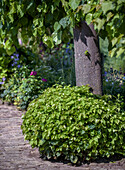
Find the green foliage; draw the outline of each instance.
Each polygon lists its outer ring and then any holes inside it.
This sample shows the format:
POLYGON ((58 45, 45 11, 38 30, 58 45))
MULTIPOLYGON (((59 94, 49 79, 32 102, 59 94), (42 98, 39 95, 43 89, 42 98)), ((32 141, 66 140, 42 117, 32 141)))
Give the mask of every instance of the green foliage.
POLYGON ((125 49, 125 36, 124 32, 125 22, 125 16, 124 11, 125 5, 125 1, 121 0, 86 0, 82 1, 78 0, 73 0, 65 1, 67 0, 50 1, 46 0, 43 2, 27 1, 23 0, 19 1, 12 0, 10 1, 6 1, 2 0, 0 3, 0 13, 1 19, 0 28, 0 43, 3 44, 5 37, 7 40, 4 47, 7 50, 8 54, 12 54, 16 50, 14 46, 15 44, 17 48, 19 44, 17 40, 17 34, 20 32, 23 42, 28 42, 29 38, 35 41, 39 41, 38 37, 42 37, 43 42, 49 46, 47 47, 54 47, 54 43, 59 44, 63 41, 64 42, 68 42, 71 38, 73 34, 73 28, 77 25, 79 26, 80 22, 83 20, 87 21, 88 24, 93 23, 97 32, 103 39, 107 37, 109 44, 110 55, 112 56, 117 54, 117 56, 121 55, 125 49))
POLYGON ((46 87, 48 86, 48 83, 43 83, 41 79, 39 78, 41 77, 36 76, 38 77, 34 76, 30 76, 29 78, 23 78, 21 83, 18 88, 17 95, 16 93, 16 98, 14 100, 14 105, 16 105, 19 107, 17 108, 26 109, 28 105, 31 101, 39 96, 45 88, 46 87))
POLYGON ((75 10, 79 5, 80 4, 80 0, 69 0, 69 4, 71 8, 71 9, 75 10))
POLYGON ((0 97, 4 100, 8 101, 6 102, 14 103, 15 100, 17 96, 18 90, 22 82, 22 78, 26 78, 28 75, 29 73, 30 75, 30 70, 25 66, 23 66, 23 67, 19 69, 15 69, 14 74, 11 75, 11 76, 5 84, 3 84, 2 89, 3 92, 2 92, 0 97))
POLYGON ((124 103, 118 98, 114 98, 110 96, 104 96, 102 97, 94 95, 90 92, 90 88, 87 86, 76 87, 78 86, 71 87, 67 86, 56 85, 51 88, 46 89, 41 96, 30 103, 27 112, 22 116, 23 122, 21 127, 26 140, 29 140, 30 145, 33 147, 38 147, 42 157, 49 159, 51 158, 56 159, 60 158, 71 161, 73 163, 77 163, 80 159, 80 161, 89 160, 93 160, 99 157, 108 157, 117 153, 124 155, 125 153, 125 133, 124 135, 125 127, 125 118, 124 103))
POLYGON ((106 1, 108 2, 103 2, 102 5, 102 10, 104 13, 105 14, 109 11, 113 10, 115 7, 115 2, 114 4, 110 1, 106 1))
POLYGON ((4 84, 1 89, 0 99, 1 97, 3 101, 5 100, 10 103, 13 103, 15 98, 16 98, 18 90, 18 86, 19 87, 21 83, 20 80, 16 79, 15 80, 15 76, 11 78, 10 78, 8 83, 4 84))
POLYGON ((12 60, 10 57, 9 58, 5 50, 1 47, 0 50, 0 82, 2 78, 5 77, 9 76, 11 74, 12 70, 11 66, 10 68, 12 60))

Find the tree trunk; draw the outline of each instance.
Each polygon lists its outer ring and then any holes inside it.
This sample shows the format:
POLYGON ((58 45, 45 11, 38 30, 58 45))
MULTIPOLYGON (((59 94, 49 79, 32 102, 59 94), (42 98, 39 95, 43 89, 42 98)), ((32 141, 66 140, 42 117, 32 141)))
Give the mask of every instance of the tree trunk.
POLYGON ((90 24, 89 27, 85 21, 82 21, 80 27, 76 26, 74 30, 74 41, 75 59, 75 65, 76 81, 76 85, 78 86, 85 85, 89 84, 89 85, 92 89, 94 94, 97 94, 102 95, 102 62, 100 53, 99 48, 99 40, 94 28, 93 24, 90 24))

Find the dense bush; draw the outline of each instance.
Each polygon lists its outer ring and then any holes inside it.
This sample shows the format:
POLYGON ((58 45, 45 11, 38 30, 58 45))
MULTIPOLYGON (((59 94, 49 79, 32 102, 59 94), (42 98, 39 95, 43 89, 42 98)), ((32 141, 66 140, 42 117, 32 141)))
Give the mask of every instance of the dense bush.
POLYGON ((55 159, 62 158, 66 160, 69 160, 74 163, 85 160, 93 160, 99 157, 108 157, 117 153, 121 154, 125 154, 125 125, 125 117, 124 104, 121 99, 110 96, 102 96, 102 97, 92 94, 88 86, 75 87, 57 85, 50 88, 46 89, 42 95, 38 98, 32 101, 29 105, 27 112, 22 116, 23 122, 21 127, 25 136, 25 140, 28 140, 32 147, 38 147, 42 157, 55 159))

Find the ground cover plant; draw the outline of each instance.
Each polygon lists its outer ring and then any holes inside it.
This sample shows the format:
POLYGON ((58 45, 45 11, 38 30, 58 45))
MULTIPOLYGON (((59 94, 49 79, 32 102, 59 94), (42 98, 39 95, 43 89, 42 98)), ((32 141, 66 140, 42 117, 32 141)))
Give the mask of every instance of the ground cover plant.
POLYGON ((76 163, 79 161, 83 161, 87 160, 90 161, 100 157, 109 157, 117 153, 118 154, 125 155, 125 125, 125 118, 124 103, 119 97, 115 98, 107 95, 102 97, 91 93, 89 86, 80 86, 82 87, 74 86, 72 87, 66 86, 57 85, 52 87, 45 90, 41 96, 30 103, 27 112, 22 116, 23 122, 21 127, 26 141, 27 139, 32 147, 38 147, 41 155, 44 158, 51 159, 62 159, 71 161, 72 163, 76 163))

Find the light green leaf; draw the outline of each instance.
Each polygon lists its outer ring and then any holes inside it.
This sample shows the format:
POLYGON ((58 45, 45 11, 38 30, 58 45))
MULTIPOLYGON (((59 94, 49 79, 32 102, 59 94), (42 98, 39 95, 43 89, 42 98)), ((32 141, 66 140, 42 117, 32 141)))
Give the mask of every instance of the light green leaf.
POLYGON ((10 55, 11 55, 16 51, 15 47, 11 47, 11 48, 6 50, 7 54, 10 55))
POLYGON ((9 14, 16 13, 15 3, 14 1, 11 5, 11 8, 9 14))
POLYGON ((59 33, 55 32, 52 34, 53 41, 57 44, 55 45, 57 45, 61 43, 62 41, 62 31, 58 32, 59 33))
POLYGON ((76 156, 71 155, 70 158, 70 159, 72 163, 76 163, 78 161, 78 157, 76 156))
POLYGON ((43 17, 39 18, 39 27, 42 27, 44 25, 43 22, 43 18, 41 18, 43 17))
POLYGON ((53 5, 51 5, 51 11, 52 15, 55 9, 53 5))
POLYGON ((24 14, 23 9, 22 7, 24 6, 18 5, 17 4, 17 9, 20 14, 20 17, 23 17, 24 14))
POLYGON ((118 0, 117 2, 118 4, 125 3, 125 0, 118 0))
POLYGON ((38 25, 38 19, 37 18, 33 20, 33 23, 35 26, 38 25))
POLYGON ((84 4, 82 9, 84 12, 84 14, 88 13, 90 11, 91 7, 92 6, 88 4, 84 4))
POLYGON ((13 14, 7 16, 9 17, 11 22, 13 23, 14 19, 13 14))
POLYGON ((49 36, 45 35, 44 34, 43 41, 49 48, 53 48, 54 44, 53 43, 53 38, 49 36))
POLYGON ((38 12, 41 12, 42 8, 41 4, 40 6, 39 4, 37 8, 38 12))
POLYGON ((109 12, 107 15, 107 21, 108 21, 115 15, 113 13, 109 12))
POLYGON ((98 23, 97 27, 98 31, 100 31, 105 23, 105 19, 103 19, 97 18, 96 21, 98 23))
POLYGON ((109 1, 111 2, 103 2, 102 5, 102 9, 104 13, 105 15, 107 11, 112 10, 116 7, 114 6, 113 2, 109 1))
POLYGON ((45 142, 45 140, 43 139, 39 141, 38 146, 43 145, 45 142))
POLYGON ((37 36, 37 28, 35 28, 33 34, 33 36, 37 36))
POLYGON ((57 32, 54 32, 52 35, 54 42, 57 42, 58 40, 57 36, 57 32))
POLYGON ((117 43, 118 39, 119 38, 115 37, 112 39, 112 46, 113 46, 117 43))
POLYGON ((61 28, 61 25, 57 22, 55 22, 54 26, 54 30, 57 31, 61 28))
POLYGON ((125 49, 121 48, 117 51, 117 55, 116 58, 120 56, 121 54, 125 52, 125 49))
POLYGON ((62 25, 63 29, 64 28, 70 24, 69 18, 67 17, 63 18, 58 22, 62 25))
POLYGON ((81 135, 85 134, 85 131, 83 129, 81 132, 81 135))
POLYGON ((117 49, 118 48, 114 48, 110 51, 109 52, 109 56, 110 54, 112 58, 113 57, 117 49))
POLYGON ((86 16, 86 20, 87 24, 90 24, 92 21, 92 14, 90 13, 89 12, 86 16))
POLYGON ((29 4, 27 8, 27 9, 31 9, 30 8, 33 4, 33 0, 29 3, 29 4))
POLYGON ((57 152, 56 155, 58 158, 61 154, 61 152, 57 152))
POLYGON ((69 0, 69 4, 72 9, 74 10, 78 7, 81 0, 69 0))

